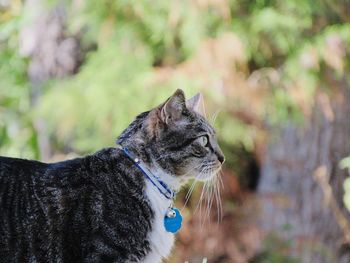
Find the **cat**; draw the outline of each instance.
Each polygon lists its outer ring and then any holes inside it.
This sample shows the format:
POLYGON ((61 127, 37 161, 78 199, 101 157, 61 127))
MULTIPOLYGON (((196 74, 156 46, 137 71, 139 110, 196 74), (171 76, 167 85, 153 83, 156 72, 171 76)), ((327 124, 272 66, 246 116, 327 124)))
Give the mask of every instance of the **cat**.
POLYGON ((94 154, 85 157, 49 164, 36 161, 5 157, 0 157, 0 262, 10 263, 15 262, 45 263, 52 262, 82 262, 86 263, 107 262, 130 263, 134 262, 157 263, 168 257, 174 242, 174 234, 165 228, 165 218, 171 217, 173 197, 161 191, 168 190, 173 194, 192 178, 205 181, 217 176, 225 157, 218 145, 214 129, 206 120, 200 111, 201 98, 199 94, 186 101, 183 90, 177 90, 172 96, 159 106, 151 110, 140 114, 122 133, 117 140, 119 147, 103 149, 94 154))

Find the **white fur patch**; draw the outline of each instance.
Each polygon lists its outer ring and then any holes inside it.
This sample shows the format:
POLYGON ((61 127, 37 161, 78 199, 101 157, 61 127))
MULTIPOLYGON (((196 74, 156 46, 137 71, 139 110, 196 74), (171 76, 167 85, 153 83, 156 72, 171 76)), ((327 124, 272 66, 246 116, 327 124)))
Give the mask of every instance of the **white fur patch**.
MULTIPOLYGON (((146 178, 146 194, 150 201, 152 208, 154 212, 154 220, 152 223, 152 231, 148 235, 148 239, 150 240, 150 244, 151 250, 141 262, 144 263, 160 263, 162 259, 168 257, 171 252, 174 242, 174 234, 166 231, 164 225, 164 217, 172 201, 163 196, 155 186, 146 178)), ((169 181, 171 176, 163 174, 158 169, 155 173, 163 179, 170 186, 173 186, 169 181)))

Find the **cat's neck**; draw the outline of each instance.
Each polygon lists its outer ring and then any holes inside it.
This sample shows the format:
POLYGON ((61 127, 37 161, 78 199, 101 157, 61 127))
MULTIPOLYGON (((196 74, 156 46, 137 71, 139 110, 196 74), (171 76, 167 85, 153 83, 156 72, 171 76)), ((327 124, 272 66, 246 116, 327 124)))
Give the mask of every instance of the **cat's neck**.
POLYGON ((184 183, 175 175, 173 175, 165 171, 161 167, 156 164, 151 163, 153 164, 149 165, 149 169, 152 173, 160 178, 161 178, 162 181, 167 184, 167 186, 171 188, 173 191, 178 192, 183 185, 184 183))
POLYGON ((147 151, 142 147, 135 147, 132 145, 128 146, 130 147, 126 147, 133 155, 135 157, 139 159, 143 162, 143 165, 145 165, 149 171, 158 177, 165 183, 166 183, 168 187, 172 189, 173 191, 178 192, 180 189, 186 182, 182 180, 177 176, 165 170, 161 167, 154 161, 152 159, 147 151))

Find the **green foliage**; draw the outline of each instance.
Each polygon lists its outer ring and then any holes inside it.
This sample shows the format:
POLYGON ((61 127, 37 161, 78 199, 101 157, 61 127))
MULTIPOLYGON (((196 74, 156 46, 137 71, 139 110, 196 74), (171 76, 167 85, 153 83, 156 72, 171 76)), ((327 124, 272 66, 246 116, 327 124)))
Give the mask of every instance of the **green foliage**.
POLYGON ((241 1, 237 1, 234 9, 236 17, 233 20, 233 28, 245 41, 251 59, 259 66, 275 66, 281 63, 288 55, 293 53, 300 46, 300 39, 304 37, 303 32, 312 26, 312 13, 314 5, 309 1, 297 1, 289 0, 287 1, 252 1, 245 4, 241 1))
MULTIPOLYGON (((111 138, 115 138, 137 113, 144 111, 160 102, 177 88, 184 88, 191 96, 198 90, 206 90, 206 83, 200 82, 196 76, 176 74, 164 82, 156 83, 151 80, 157 67, 175 67, 190 60, 198 50, 199 45, 209 38, 228 32, 238 35, 244 46, 247 57, 247 74, 263 69, 273 68, 279 79, 270 85, 269 95, 261 112, 255 113, 274 125, 292 120, 301 122, 303 114, 300 110, 301 103, 290 94, 298 88, 304 104, 311 104, 316 88, 326 86, 324 68, 329 67, 343 77, 348 67, 348 50, 340 56, 341 66, 329 60, 327 42, 331 36, 339 36, 346 46, 350 44, 350 26, 343 21, 340 7, 328 1, 320 1, 316 4, 310 0, 262 0, 254 1, 230 0, 227 6, 212 2, 199 4, 195 1, 152 1, 148 0, 132 1, 121 0, 85 1, 76 7, 75 1, 63 1, 69 11, 67 24, 70 32, 82 31, 82 45, 91 46, 96 45, 96 49, 86 54, 78 74, 63 80, 53 80, 48 84, 37 108, 31 111, 30 98, 30 87, 26 76, 27 62, 18 55, 18 33, 23 16, 20 12, 5 19, 0 28, 0 75, 2 79, 0 94, 2 117, 0 121, 1 150, 3 154, 20 154, 29 157, 38 156, 35 130, 32 123, 34 118, 42 117, 47 124, 56 151, 74 151, 85 153, 113 143, 111 138), (313 65, 305 67, 300 62, 302 55, 315 51, 316 61, 313 65)), ((228 145, 243 144, 246 149, 253 150, 257 130, 232 117, 226 110, 230 105, 216 99, 216 92, 207 92, 207 98, 212 99, 211 109, 217 108, 222 111, 215 123, 221 140, 228 145)), ((57 0, 48 0, 50 8, 57 4, 57 0)), ((213 68, 213 76, 217 69, 213 68)))
POLYGON ((264 241, 263 248, 264 246, 264 252, 263 252, 252 259, 249 263, 300 263, 300 261, 293 257, 289 255, 292 247, 292 242, 281 239, 278 235, 274 234, 270 234, 264 241))
MULTIPOLYGON (((174 66, 191 58, 204 40, 217 36, 224 32, 234 32, 244 42, 250 71, 273 67, 280 76, 279 82, 273 84, 262 116, 268 119, 270 124, 274 125, 292 120, 302 120, 299 103, 290 94, 291 89, 298 86, 306 101, 312 100, 316 88, 322 85, 324 65, 331 63, 327 59, 327 39, 335 35, 343 40, 347 46, 350 42, 349 25, 342 22, 341 15, 334 6, 327 2, 315 3, 309 0, 287 1, 282 2, 262 0, 249 2, 240 0, 230 1, 228 11, 224 14, 220 5, 197 6, 195 2, 157 1, 142 0, 138 1, 97 1, 85 0, 79 8, 75 7, 73 1, 66 1, 70 14, 67 23, 71 32, 87 27, 81 41, 86 45, 97 44, 97 49, 88 53, 78 74, 67 79, 53 81, 48 84, 47 91, 40 104, 33 114, 29 115, 30 101, 30 92, 26 72, 27 62, 18 55, 18 31, 20 27, 20 12, 1 24, 1 73, 2 78, 1 101, 2 108, 6 108, 6 119, 2 118, 1 134, 3 146, 5 142, 16 145, 9 131, 10 123, 15 122, 25 126, 18 128, 24 141, 17 141, 29 145, 30 156, 36 155, 37 150, 32 147, 36 142, 36 136, 31 124, 32 118, 43 117, 49 126, 49 131, 57 140, 57 151, 67 147, 74 151, 87 152, 112 142, 108 138, 114 137, 128 124, 134 115, 149 108, 166 97, 176 88, 186 88, 193 94, 195 89, 202 89, 205 85, 194 77, 176 76, 161 84, 152 83, 152 75, 156 66, 174 66), (316 49, 316 65, 303 69, 300 64, 300 57, 316 49), (320 16, 324 16, 330 23, 321 22, 320 16)), ((230 116, 222 105, 223 111, 215 124, 220 131, 219 138, 229 145, 241 143, 248 149, 252 149, 256 131, 230 116)), ((343 74, 348 65, 343 55, 344 68, 333 68, 343 74)), ((49 6, 53 7, 57 1, 51 0, 49 6)), ((19 152, 18 146, 14 146, 15 153, 19 152)), ((209 97, 214 98, 215 94, 208 93, 209 97)))
POLYGON ((30 90, 28 80, 26 75, 27 65, 27 61, 18 55, 18 33, 21 23, 21 19, 18 15, 10 13, 3 13, 4 17, 0 16, 0 47, 0 78, 1 82, 0 87, 0 155, 21 156, 25 157, 38 158, 38 149, 35 132, 33 126, 31 117, 29 113, 30 109, 30 90))
POLYGON ((286 124, 288 122, 292 121, 300 123, 303 118, 302 114, 299 108, 291 98, 287 91, 281 88, 275 88, 270 99, 270 104, 267 104, 267 108, 266 110, 267 114, 266 118, 269 120, 270 124, 274 126, 286 124))
POLYGON ((221 25, 219 16, 210 10, 199 11, 191 1, 173 2, 157 0, 156 1, 144 0, 140 1, 110 0, 101 1, 87 0, 81 13, 73 20, 73 24, 77 25, 86 24, 91 29, 89 37, 94 40, 99 36, 98 42, 104 41, 106 31, 113 34, 128 35, 132 32, 136 39, 150 50, 152 54, 152 63, 156 65, 172 65, 184 60, 190 56, 198 46, 199 42, 207 35, 214 35, 221 25))
MULTIPOLYGON (((164 87, 148 92, 152 88, 149 76, 151 72, 151 62, 149 50, 135 41, 131 41, 126 47, 120 47, 111 41, 95 52, 90 54, 81 70, 75 77, 62 81, 52 82, 49 92, 43 97, 41 105, 37 110, 36 114, 46 119, 51 133, 56 134, 61 143, 66 142, 76 151, 84 153, 91 152, 108 145, 113 145, 113 140, 132 120, 134 116, 159 104, 174 90, 175 86, 182 86, 177 79, 168 87, 164 87)), ((187 82, 185 90, 189 93, 191 85, 187 82)))

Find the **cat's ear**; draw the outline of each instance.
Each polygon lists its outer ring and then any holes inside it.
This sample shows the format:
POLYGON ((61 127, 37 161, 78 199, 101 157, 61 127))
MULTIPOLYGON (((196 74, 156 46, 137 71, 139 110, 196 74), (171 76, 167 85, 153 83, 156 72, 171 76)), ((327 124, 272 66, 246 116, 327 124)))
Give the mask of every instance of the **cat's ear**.
POLYGON ((160 106, 160 117, 161 121, 167 125, 168 125, 175 122, 181 118, 184 108, 186 107, 185 98, 184 92, 180 89, 178 89, 164 104, 160 106))
POLYGON ((177 89, 175 93, 159 106, 151 111, 148 116, 146 123, 148 133, 150 137, 156 136, 156 138, 165 127, 174 123, 181 119, 183 111, 186 107, 185 97, 184 93, 181 89, 177 89))
POLYGON ((186 101, 186 106, 188 109, 196 112, 203 116, 205 116, 204 103, 203 97, 201 93, 197 93, 196 95, 186 101))

